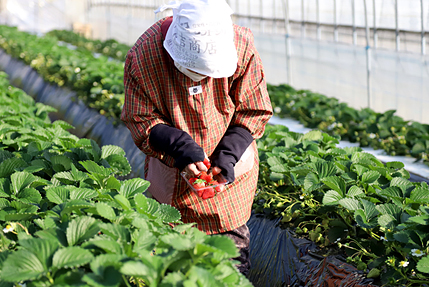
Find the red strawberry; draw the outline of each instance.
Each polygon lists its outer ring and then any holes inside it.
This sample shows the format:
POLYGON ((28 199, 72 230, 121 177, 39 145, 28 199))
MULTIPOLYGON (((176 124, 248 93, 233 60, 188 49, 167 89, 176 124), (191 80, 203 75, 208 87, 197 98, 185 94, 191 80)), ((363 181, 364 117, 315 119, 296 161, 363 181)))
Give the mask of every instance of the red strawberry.
POLYGON ((209 183, 209 185, 218 185, 219 184, 218 181, 217 181, 213 179, 213 181, 212 179, 209 183))
POLYGON ((192 186, 193 184, 198 178, 190 178, 189 181, 189 182, 192 186))
POLYGON ((204 180, 208 183, 208 182, 212 181, 213 178, 211 174, 207 174, 207 172, 203 171, 199 174, 198 178, 199 176, 199 179, 203 179, 204 180))
POLYGON ((207 168, 208 169, 210 169, 211 165, 210 161, 209 161, 206 157, 203 162, 204 164, 207 168))
POLYGON ((225 186, 223 185, 219 185, 214 188, 217 193, 223 192, 225 190, 225 186))
POLYGON ((207 189, 206 189, 202 195, 202 199, 206 199, 214 197, 215 193, 214 189, 213 188, 209 188, 207 189))
POLYGON ((206 182, 202 179, 198 179, 194 181, 193 185, 194 189, 198 190, 199 189, 205 188, 206 186, 206 182))

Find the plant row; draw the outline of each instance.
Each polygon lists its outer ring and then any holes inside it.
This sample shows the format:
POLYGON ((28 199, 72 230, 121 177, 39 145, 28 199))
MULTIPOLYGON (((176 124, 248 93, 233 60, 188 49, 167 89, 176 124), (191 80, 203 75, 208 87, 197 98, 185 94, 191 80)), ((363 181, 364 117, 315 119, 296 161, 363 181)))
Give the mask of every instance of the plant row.
POLYGON ((119 42, 113 39, 105 40, 107 41, 96 40, 92 40, 85 37, 79 34, 69 30, 52 30, 47 33, 48 36, 52 36, 58 38, 58 40, 71 44, 76 47, 80 47, 95 53, 101 54, 108 57, 121 61, 125 61, 126 56, 128 51, 131 47, 128 45, 119 42))
POLYGON ((239 254, 233 241, 225 236, 210 236, 200 231, 191 224, 182 224, 179 211, 170 205, 161 204, 143 195, 149 185, 147 181, 137 178, 122 181, 117 178, 129 173, 131 169, 123 149, 113 145, 99 146, 92 140, 78 138, 67 131, 72 126, 62 121, 50 122, 48 114, 55 109, 36 102, 21 90, 10 86, 5 74, 0 73, 0 225, 3 229, 0 233, 0 287, 6 287, 19 285, 37 286, 251 286, 250 282, 237 270, 232 259, 239 254))
POLYGON ((115 119, 119 119, 124 100, 123 71, 124 62, 112 61, 106 56, 95 57, 93 52, 83 48, 71 49, 64 45, 59 45, 59 40, 55 37, 47 35, 40 37, 26 32, 20 31, 15 27, 11 27, 0 25, 0 48, 4 49, 7 53, 15 58, 20 59, 37 71, 47 82, 76 91, 77 95, 88 107, 96 109, 102 114, 115 119))
POLYGON ((321 248, 321 255, 344 255, 346 260, 366 272, 368 277, 385 286, 427 286, 429 282, 429 188, 425 182, 417 183, 409 181, 409 174, 401 162, 382 163, 377 158, 358 147, 348 148, 337 148, 338 138, 316 130, 305 134, 290 132, 284 126, 268 126, 264 135, 257 143, 260 157, 260 171, 258 189, 253 208, 256 213, 260 213, 270 218, 281 218, 281 226, 292 228, 298 236, 303 236, 317 243, 321 248))
POLYGON ((338 102, 338 99, 326 97, 326 96, 306 90, 296 90, 288 85, 277 85, 279 86, 268 85, 268 88, 275 113, 278 117, 286 117, 296 119, 305 126, 314 129, 318 129, 331 135, 340 136, 342 140, 359 143, 361 147, 369 146, 375 149, 382 149, 392 156, 399 155, 411 156, 418 160, 422 160, 425 164, 429 164, 429 125, 411 121, 406 121, 395 114, 396 110, 390 110, 384 113, 378 113, 368 108, 358 110, 350 107, 345 103, 338 102))

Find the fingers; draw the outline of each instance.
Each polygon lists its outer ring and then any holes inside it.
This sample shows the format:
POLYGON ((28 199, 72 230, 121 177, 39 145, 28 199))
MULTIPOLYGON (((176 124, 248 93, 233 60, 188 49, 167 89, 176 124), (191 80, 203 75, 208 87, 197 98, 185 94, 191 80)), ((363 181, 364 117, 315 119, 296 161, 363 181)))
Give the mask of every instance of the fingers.
POLYGON ((187 173, 191 175, 196 176, 202 171, 207 171, 207 167, 202 163, 204 162, 195 162, 197 163, 193 163, 186 166, 184 170, 187 173))
POLYGON ((212 168, 212 174, 215 175, 219 174, 220 173, 222 169, 216 166, 212 168))
POLYGON ((199 172, 203 171, 207 172, 208 170, 206 166, 203 162, 196 162, 195 164, 199 171, 199 172))

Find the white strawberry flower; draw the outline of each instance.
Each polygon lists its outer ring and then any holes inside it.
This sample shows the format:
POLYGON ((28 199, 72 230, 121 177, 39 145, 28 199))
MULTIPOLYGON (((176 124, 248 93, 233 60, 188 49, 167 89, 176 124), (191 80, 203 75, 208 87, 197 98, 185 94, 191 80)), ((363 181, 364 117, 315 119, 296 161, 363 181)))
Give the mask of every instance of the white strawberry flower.
POLYGON ((412 256, 420 257, 424 255, 425 255, 425 253, 418 249, 411 249, 411 252, 412 256))
POLYGON ((6 228, 3 229, 4 234, 5 233, 12 232, 14 231, 14 229, 11 225, 7 225, 6 228))

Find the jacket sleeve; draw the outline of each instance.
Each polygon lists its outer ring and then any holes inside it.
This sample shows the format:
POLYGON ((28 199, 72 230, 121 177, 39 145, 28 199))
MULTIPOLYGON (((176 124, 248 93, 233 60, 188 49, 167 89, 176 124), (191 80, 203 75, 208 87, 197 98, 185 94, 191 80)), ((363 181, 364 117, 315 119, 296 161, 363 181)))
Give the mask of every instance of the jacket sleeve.
POLYGON ((146 95, 139 79, 143 79, 137 65, 135 51, 130 50, 127 56, 124 68, 124 74, 125 100, 121 115, 121 119, 130 131, 132 137, 137 147, 144 153, 149 156, 161 159, 163 159, 165 155, 164 151, 154 150, 150 144, 149 139, 150 132, 152 128, 159 124, 169 124, 169 120, 164 116, 160 112, 150 98, 146 95))
POLYGON ((273 114, 270 98, 268 93, 262 61, 254 44, 253 36, 250 30, 246 28, 240 27, 241 33, 239 33, 236 42, 237 51, 241 52, 245 55, 238 61, 238 68, 233 77, 233 82, 231 87, 230 94, 235 104, 236 108, 230 126, 241 126, 251 133, 254 139, 260 138, 263 134, 265 130, 265 126, 273 114))

